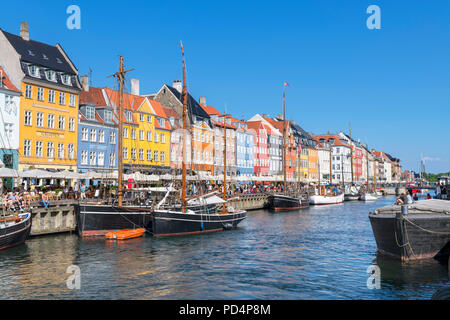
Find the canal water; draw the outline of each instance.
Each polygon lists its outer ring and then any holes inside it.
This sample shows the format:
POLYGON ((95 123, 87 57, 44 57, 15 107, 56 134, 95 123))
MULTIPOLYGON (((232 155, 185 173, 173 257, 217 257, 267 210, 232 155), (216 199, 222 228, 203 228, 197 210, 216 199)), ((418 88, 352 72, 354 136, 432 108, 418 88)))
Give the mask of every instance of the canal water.
POLYGON ((281 213, 271 213, 265 210, 251 211, 238 229, 209 234, 167 238, 153 238, 149 236, 124 242, 107 242, 103 239, 85 240, 70 234, 32 238, 23 245, 0 253, 0 299, 430 299, 435 292, 449 283, 448 268, 433 260, 403 263, 377 256, 375 242, 367 213, 378 207, 393 203, 395 197, 384 197, 374 202, 347 202, 343 204, 330 206, 316 206, 305 210, 281 213), (367 282, 370 275, 367 271, 372 264, 380 268, 380 289, 368 289, 367 282), (71 275, 66 269, 72 265, 78 266, 80 271, 80 289, 68 289, 67 280, 71 275))

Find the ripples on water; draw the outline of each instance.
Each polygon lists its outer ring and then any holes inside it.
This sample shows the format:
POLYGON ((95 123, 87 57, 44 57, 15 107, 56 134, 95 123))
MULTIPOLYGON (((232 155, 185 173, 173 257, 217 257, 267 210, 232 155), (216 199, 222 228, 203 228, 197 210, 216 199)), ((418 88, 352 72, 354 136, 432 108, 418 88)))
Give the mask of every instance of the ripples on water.
POLYGON ((148 236, 123 242, 107 242, 101 239, 91 240, 81 240, 75 235, 61 235, 32 238, 23 245, 0 253, 0 296, 4 299, 429 299, 437 289, 448 283, 449 278, 447 268, 433 260, 428 260, 403 264, 377 255, 375 242, 368 217, 368 212, 394 201, 394 197, 386 197, 374 202, 347 202, 343 204, 330 206, 317 206, 301 211, 274 213, 262 210, 249 212, 247 219, 241 223, 239 229, 202 235, 165 238, 152 238, 148 236), (81 268, 81 290, 67 290, 66 281, 70 274, 66 274, 67 267, 74 264, 81 268), (369 275, 366 271, 371 264, 377 264, 381 269, 381 290, 368 290, 366 283, 369 275))

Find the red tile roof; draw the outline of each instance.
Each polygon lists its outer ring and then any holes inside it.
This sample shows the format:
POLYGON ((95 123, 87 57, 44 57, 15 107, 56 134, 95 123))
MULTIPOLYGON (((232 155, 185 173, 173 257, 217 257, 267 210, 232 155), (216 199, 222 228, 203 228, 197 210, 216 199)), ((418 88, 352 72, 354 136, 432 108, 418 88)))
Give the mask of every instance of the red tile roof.
POLYGON ((325 139, 328 143, 330 138, 335 140, 334 141, 333 146, 342 146, 350 148, 350 145, 345 143, 341 141, 342 137, 341 137, 337 135, 319 135, 312 137, 318 142, 320 142, 320 139, 325 139))
POLYGON ((80 104, 85 103, 91 103, 97 106, 106 106, 107 104, 105 100, 102 92, 102 88, 90 87, 88 92, 83 90, 81 91, 79 99, 80 99, 80 104))
POLYGON ((200 103, 200 105, 205 112, 209 114, 207 115, 215 115, 222 116, 222 115, 215 107, 211 106, 201 105, 200 103))
POLYGON ((15 86, 14 85, 11 81, 7 75, 6 70, 1 66, 0 65, 0 70, 2 74, 3 78, 4 79, 0 79, 0 80, 4 87, 8 88, 7 89, 20 92, 20 90, 15 86))

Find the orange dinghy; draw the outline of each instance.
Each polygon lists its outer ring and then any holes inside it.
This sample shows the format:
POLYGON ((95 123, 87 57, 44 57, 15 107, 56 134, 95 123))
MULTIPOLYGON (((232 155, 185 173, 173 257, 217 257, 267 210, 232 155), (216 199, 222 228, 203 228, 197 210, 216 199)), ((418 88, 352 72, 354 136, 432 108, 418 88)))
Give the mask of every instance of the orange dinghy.
POLYGON ((143 228, 139 228, 137 229, 125 229, 113 232, 106 233, 106 239, 115 240, 125 240, 140 237, 147 231, 143 228))

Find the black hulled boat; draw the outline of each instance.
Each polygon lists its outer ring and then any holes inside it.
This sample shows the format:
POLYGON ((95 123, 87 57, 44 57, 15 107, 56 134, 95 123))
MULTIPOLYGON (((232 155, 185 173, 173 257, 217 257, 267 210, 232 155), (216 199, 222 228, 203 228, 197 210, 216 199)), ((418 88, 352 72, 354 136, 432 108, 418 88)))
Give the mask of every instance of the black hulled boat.
POLYGON ((269 209, 275 211, 283 211, 303 209, 309 207, 309 199, 305 199, 302 197, 298 197, 300 198, 288 196, 276 194, 277 195, 270 195, 268 198, 269 209))
POLYGON ((4 217, 0 218, 0 250, 2 250, 22 244, 23 244, 28 237, 30 233, 31 229, 31 213, 24 213, 17 216, 12 216, 4 217))

